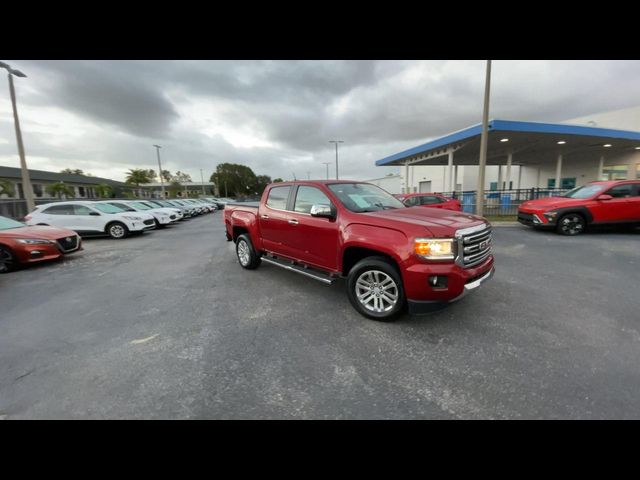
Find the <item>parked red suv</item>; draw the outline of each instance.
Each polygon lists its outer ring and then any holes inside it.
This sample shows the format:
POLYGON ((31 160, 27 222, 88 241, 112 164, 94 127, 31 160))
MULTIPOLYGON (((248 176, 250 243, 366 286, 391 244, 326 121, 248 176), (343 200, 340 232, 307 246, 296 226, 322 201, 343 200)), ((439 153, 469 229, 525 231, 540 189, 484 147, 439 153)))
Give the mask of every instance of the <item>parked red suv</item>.
POLYGON ((408 194, 403 194, 393 195, 408 207, 417 206, 421 206, 435 208, 440 208, 455 211, 463 211, 459 200, 450 198, 439 194, 431 193, 412 193, 408 194))
POLYGON ((526 225, 541 228, 555 228, 558 233, 565 235, 576 235, 582 233, 588 225, 640 225, 640 180, 626 180, 622 181, 607 181, 593 182, 574 189, 559 197, 543 198, 524 202, 518 208, 518 221, 526 225))

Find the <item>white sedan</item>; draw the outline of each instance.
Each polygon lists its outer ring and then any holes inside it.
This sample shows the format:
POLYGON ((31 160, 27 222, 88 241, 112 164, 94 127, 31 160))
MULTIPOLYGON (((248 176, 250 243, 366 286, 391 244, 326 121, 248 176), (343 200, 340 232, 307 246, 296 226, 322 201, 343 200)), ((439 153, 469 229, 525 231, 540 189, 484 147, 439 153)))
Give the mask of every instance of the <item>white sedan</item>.
POLYGON ((26 225, 47 225, 65 228, 76 231, 79 235, 97 235, 106 234, 115 239, 126 238, 130 233, 143 231, 155 228, 155 221, 153 216, 143 212, 131 213, 109 204, 84 201, 66 201, 39 205, 29 214, 24 218, 26 225))

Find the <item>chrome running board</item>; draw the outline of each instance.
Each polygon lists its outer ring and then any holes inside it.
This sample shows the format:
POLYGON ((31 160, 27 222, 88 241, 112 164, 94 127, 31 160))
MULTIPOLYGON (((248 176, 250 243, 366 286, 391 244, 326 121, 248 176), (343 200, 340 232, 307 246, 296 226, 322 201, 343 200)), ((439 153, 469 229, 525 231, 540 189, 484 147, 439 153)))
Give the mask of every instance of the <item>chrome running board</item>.
POLYGON ((283 259, 266 256, 262 256, 262 261, 306 276, 312 278, 329 286, 335 282, 336 278, 328 274, 313 270, 309 267, 302 266, 283 259))

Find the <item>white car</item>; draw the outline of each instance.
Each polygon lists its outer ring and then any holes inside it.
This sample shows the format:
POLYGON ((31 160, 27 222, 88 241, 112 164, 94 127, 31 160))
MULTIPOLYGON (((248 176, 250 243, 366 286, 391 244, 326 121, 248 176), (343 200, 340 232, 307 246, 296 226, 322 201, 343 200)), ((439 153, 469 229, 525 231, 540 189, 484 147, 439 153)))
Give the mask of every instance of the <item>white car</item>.
POLYGON ((65 228, 76 231, 79 235, 97 235, 106 234, 115 239, 126 238, 130 233, 143 231, 155 228, 155 221, 153 216, 143 212, 128 212, 109 204, 84 201, 66 201, 40 205, 24 218, 26 225, 47 225, 65 228))
POLYGON ((156 227, 159 228, 178 221, 179 219, 178 215, 174 209, 152 207, 141 201, 109 200, 107 201, 101 201, 95 203, 103 203, 115 206, 125 211, 134 212, 144 212, 151 215, 154 219, 156 227))

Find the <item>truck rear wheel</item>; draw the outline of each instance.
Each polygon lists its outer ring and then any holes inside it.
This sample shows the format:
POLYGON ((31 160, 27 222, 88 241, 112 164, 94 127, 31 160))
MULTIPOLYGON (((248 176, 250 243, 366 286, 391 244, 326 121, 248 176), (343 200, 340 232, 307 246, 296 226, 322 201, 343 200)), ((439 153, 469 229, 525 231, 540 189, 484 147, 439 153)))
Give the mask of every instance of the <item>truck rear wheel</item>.
POLYGON ((347 295, 352 305, 359 313, 368 318, 380 321, 392 321, 399 315, 405 305, 405 295, 400 274, 390 261, 383 257, 369 257, 360 261, 351 269, 347 278, 347 295))
POLYGON ((255 250, 248 234, 242 234, 237 238, 236 245, 236 251, 239 263, 244 269, 255 269, 259 267, 261 263, 260 257, 255 250))

